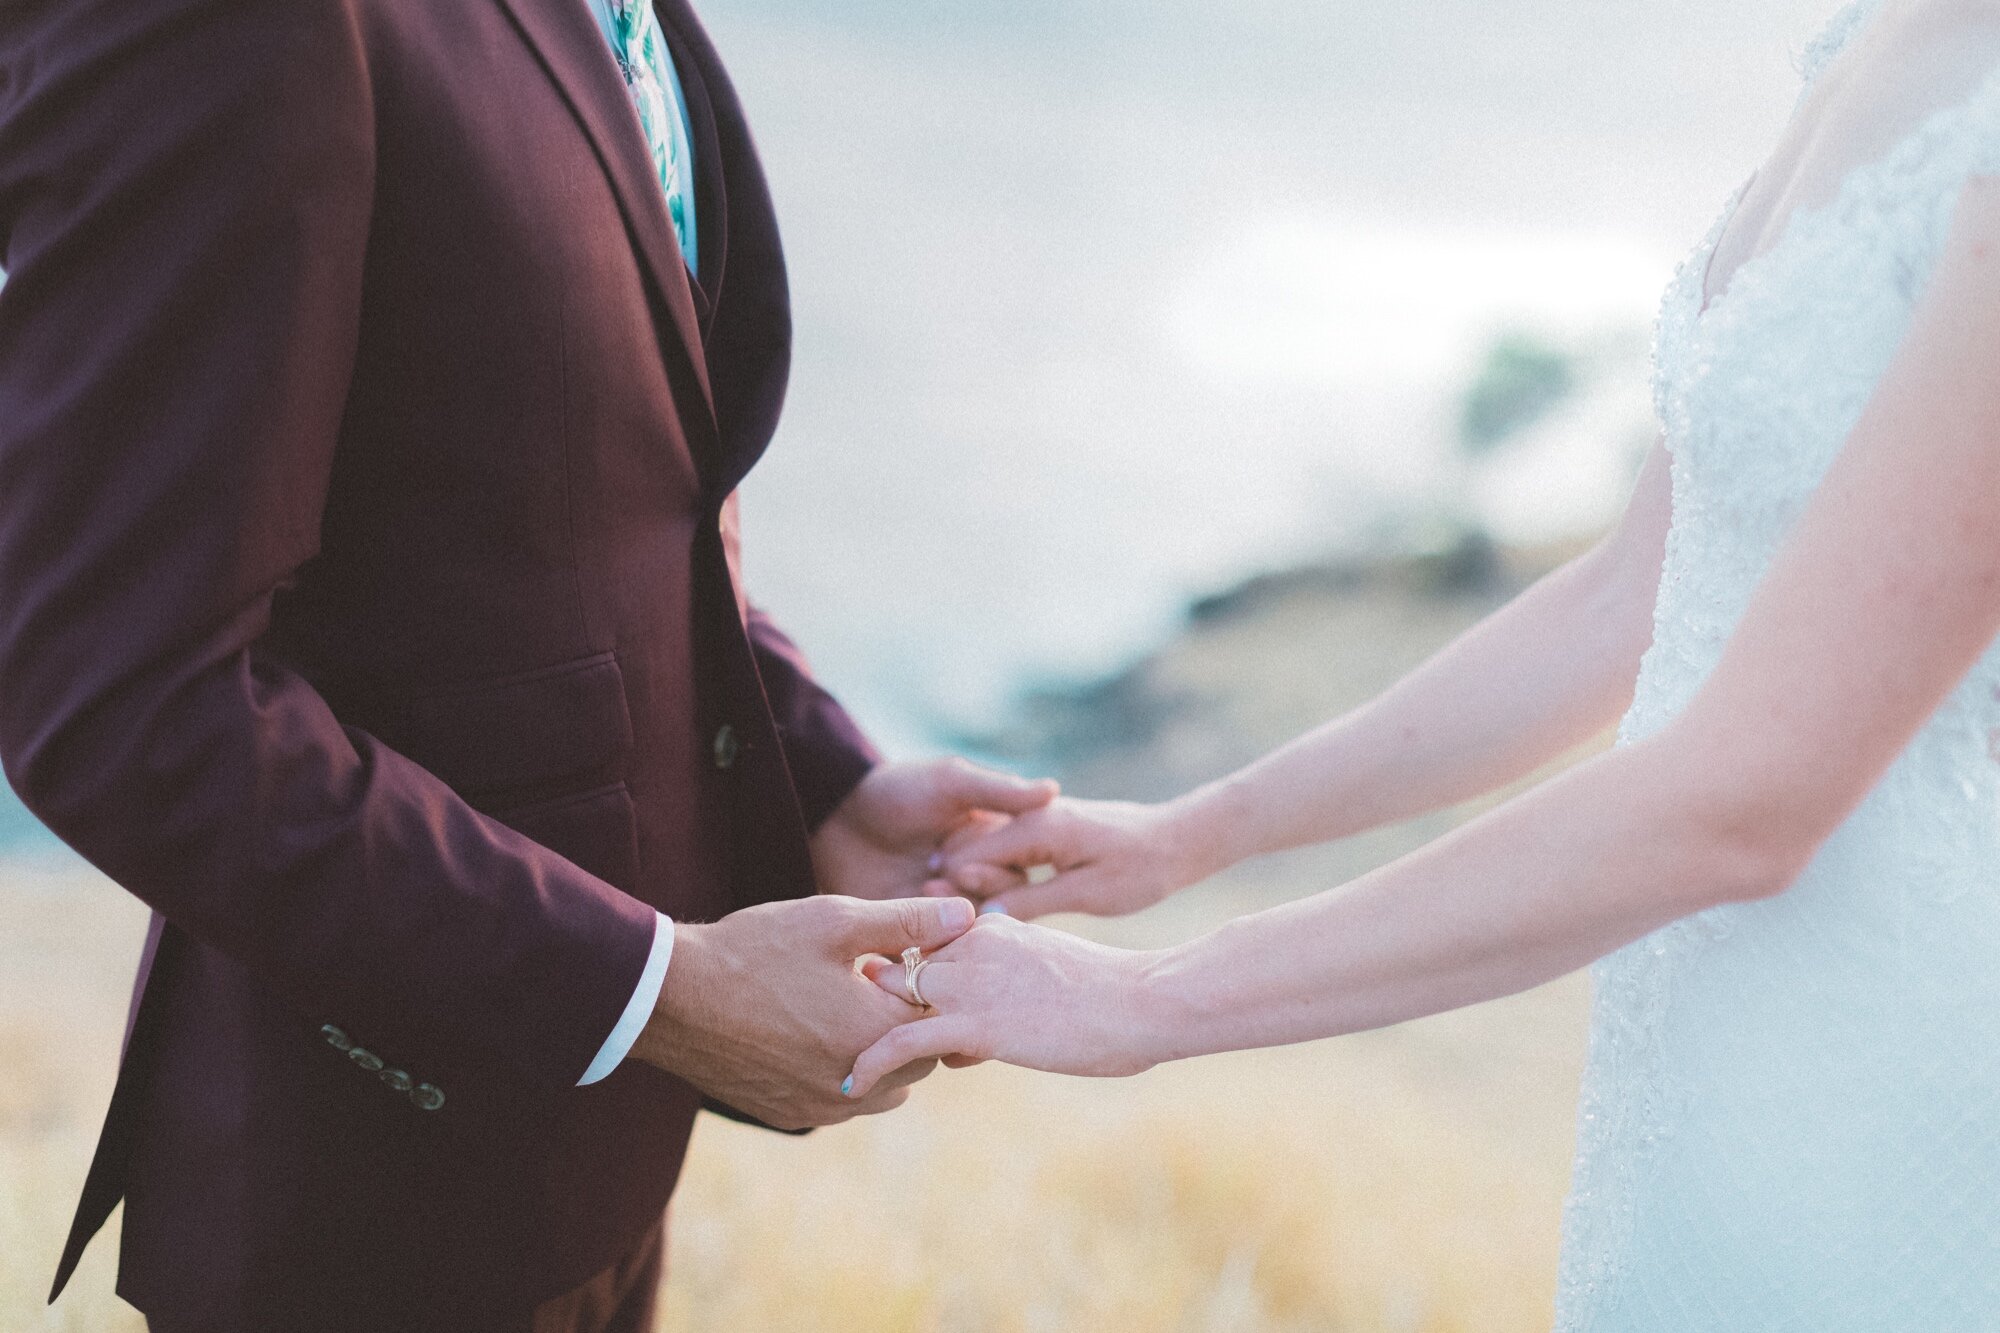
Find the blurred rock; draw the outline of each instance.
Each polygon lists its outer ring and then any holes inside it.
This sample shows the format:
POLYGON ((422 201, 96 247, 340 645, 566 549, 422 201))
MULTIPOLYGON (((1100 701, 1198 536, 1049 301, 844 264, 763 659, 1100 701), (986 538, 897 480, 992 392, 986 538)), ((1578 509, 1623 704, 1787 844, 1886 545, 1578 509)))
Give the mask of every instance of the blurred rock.
POLYGON ((1371 697, 1465 629, 1582 548, 1581 543, 1531 548, 1499 547, 1479 531, 1468 531, 1433 553, 1322 563, 1266 574, 1193 603, 1182 631, 1157 650, 1109 679, 1033 689, 1021 700, 1017 723, 998 735, 966 738, 971 747, 1027 769, 1055 773, 1075 794, 1157 800, 1211 779, 1371 697))

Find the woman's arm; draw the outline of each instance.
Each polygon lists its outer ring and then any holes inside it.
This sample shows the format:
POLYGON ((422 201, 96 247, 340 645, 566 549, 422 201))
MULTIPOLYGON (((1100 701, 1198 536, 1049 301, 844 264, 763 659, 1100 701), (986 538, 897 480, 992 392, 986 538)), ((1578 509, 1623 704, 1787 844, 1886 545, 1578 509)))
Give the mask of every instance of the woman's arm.
POLYGON ((1689 912, 1785 890, 2000 632, 2000 375, 2000 184, 1982 179, 1968 187, 1950 242, 1898 358, 1765 577, 1711 677, 1679 718, 1649 739, 1594 759, 1347 888, 1239 920, 1164 954, 1121 954, 1013 922, 988 921, 939 958, 922 983, 941 1015, 900 1029, 863 1057, 857 1088, 907 1061, 948 1051, 1074 1072, 1127 1072, 1162 1059, 1355 1032, 1507 994, 1556 977, 1689 912))
POLYGON ((1348 836, 1469 799, 1517 779, 1602 731, 1628 706, 1640 658, 1651 641, 1653 605, 1671 511, 1670 462, 1663 446, 1650 453, 1622 521, 1601 541, 1489 616, 1375 699, 1223 779, 1161 807, 1073 800, 953 850, 950 889, 988 898, 1020 918, 1064 910, 1115 914, 1139 909, 1247 857, 1348 836), (1019 869, 1050 864, 1060 873, 1045 885, 1019 887, 1019 869))
POLYGON ((1517 779, 1600 733, 1628 708, 1641 657, 1652 642, 1654 604, 1671 514, 1670 459, 1658 444, 1649 454, 1623 518, 1608 536, 1475 626, 1367 704, 1181 800, 1182 818, 1198 838, 1211 872, 1249 857, 1356 834, 1476 797, 1517 779))

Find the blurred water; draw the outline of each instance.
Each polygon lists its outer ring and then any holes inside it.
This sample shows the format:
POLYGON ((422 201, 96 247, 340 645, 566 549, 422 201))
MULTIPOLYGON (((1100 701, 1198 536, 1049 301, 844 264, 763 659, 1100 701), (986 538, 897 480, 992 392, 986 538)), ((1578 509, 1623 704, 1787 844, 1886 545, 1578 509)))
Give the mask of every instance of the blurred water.
POLYGON ((48 836, 37 822, 22 808, 9 791, 0 788, 0 853, 24 844, 41 842, 48 836))
MULTIPOLYGON (((1365 534, 1382 512, 1423 506, 1451 476, 1451 398, 1493 330, 1526 325, 1562 336, 1644 327, 1670 270, 1774 135, 1797 90, 1791 60, 1836 0, 1424 0, 1407 6, 1307 0, 1019 0, 1003 5, 840 0, 710 0, 702 7, 750 109, 786 228, 799 329, 794 391, 777 446, 746 488, 751 586, 812 652, 824 676, 892 747, 922 748, 941 731, 990 722, 1025 680, 1108 669, 1167 629, 1190 594, 1365 534)), ((1604 487, 1562 504, 1557 474, 1514 484, 1512 504, 1588 519, 1604 487)), ((20 822, 0 808, 0 841, 20 822)))
POLYGON ((1351 538, 1384 510, 1423 505, 1449 473, 1451 397, 1495 328, 1643 330, 1673 265, 1774 136, 1797 91, 1792 61, 1833 0, 1431 0, 1406 6, 1301 0, 1032 0, 1000 6, 712 0, 703 9, 749 106, 786 226, 798 317, 798 373, 780 441, 745 491, 751 584, 865 720, 900 744, 995 715, 1024 679, 1111 667, 1170 626, 1189 594, 1351 538))

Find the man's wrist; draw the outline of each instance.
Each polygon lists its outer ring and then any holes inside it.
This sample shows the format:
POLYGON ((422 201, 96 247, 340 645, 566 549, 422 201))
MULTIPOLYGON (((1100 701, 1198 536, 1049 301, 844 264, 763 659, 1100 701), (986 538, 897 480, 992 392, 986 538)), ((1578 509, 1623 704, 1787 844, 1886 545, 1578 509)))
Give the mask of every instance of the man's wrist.
POLYGON ((711 980, 716 961, 712 926, 681 923, 676 926, 673 960, 649 1018, 632 1047, 631 1057, 672 1073, 682 1068, 690 1037, 704 1026, 704 1003, 716 992, 711 980))
POLYGON ((810 834, 808 848, 814 871, 814 887, 818 894, 838 894, 842 892, 837 872, 844 843, 851 842, 855 834, 847 825, 856 795, 852 793, 810 834))
POLYGON ((588 1086, 604 1080, 630 1055, 658 1002, 674 951, 675 937, 674 923, 664 914, 656 911, 653 937, 646 961, 624 1011, 576 1086, 588 1086))

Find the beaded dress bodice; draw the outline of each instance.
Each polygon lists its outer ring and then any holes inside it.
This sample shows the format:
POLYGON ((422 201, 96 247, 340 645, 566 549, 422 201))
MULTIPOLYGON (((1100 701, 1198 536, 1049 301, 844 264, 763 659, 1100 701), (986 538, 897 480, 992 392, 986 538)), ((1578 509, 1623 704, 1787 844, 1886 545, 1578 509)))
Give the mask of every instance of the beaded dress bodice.
MULTIPOLYGON (((1788 892, 1770 900, 1711 909, 1638 941, 1598 963, 1574 1183, 1565 1218, 1557 1323, 1559 1330, 2000 1330, 2000 763, 2000 651, 1990 650, 1788 892)), ((1742 265, 1703 309, 1710 259, 1729 212, 1681 268, 1663 301, 1655 352, 1655 403, 1673 460, 1673 511, 1650 646, 1620 741, 1648 736, 1684 708, 1718 661, 1757 584, 1892 362, 1940 255, 1965 182, 2000 170, 2000 69, 1969 94, 1940 109, 1881 158, 1854 169, 1830 204, 1795 213, 1774 245, 1742 265)), ((1881 0, 1864 0, 1841 14, 1805 57, 1808 81, 1871 19, 1881 0)))

